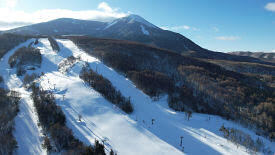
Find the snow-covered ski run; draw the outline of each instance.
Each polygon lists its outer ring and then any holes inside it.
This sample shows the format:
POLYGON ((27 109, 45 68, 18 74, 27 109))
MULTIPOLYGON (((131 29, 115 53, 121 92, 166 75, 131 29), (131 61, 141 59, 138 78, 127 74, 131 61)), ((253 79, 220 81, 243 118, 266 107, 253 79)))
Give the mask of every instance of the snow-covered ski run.
POLYGON ((17 78, 15 69, 10 69, 8 62, 10 56, 18 49, 22 47, 27 46, 34 40, 32 39, 26 42, 19 45, 10 51, 4 56, 0 62, 0 74, 3 78, 5 82, 7 89, 14 90, 20 93, 21 99, 19 106, 20 111, 15 119, 15 130, 14 135, 18 144, 18 148, 16 153, 20 155, 27 154, 42 154, 40 155, 46 154, 46 150, 42 148, 43 137, 41 129, 38 125, 38 118, 35 111, 32 100, 30 97, 30 93, 23 88, 22 81, 18 76, 17 78))
MULTIPOLYGON (((42 67, 34 71, 28 71, 29 74, 33 72, 40 73, 46 73, 39 79, 39 83, 44 90, 52 90, 57 100, 57 104, 61 107, 66 117, 67 125, 73 132, 75 137, 87 144, 93 144, 95 139, 103 140, 107 150, 113 149, 119 154, 163 154, 167 155, 182 154, 250 154, 244 147, 239 147, 222 137, 219 129, 223 124, 227 127, 233 127, 251 135, 255 139, 258 137, 255 133, 235 123, 223 119, 217 116, 202 114, 193 114, 191 119, 188 122, 183 112, 176 112, 168 107, 165 95, 159 101, 154 101, 137 88, 131 81, 105 65, 97 59, 87 54, 76 46, 71 40, 57 40, 61 50, 58 52, 53 51, 48 39, 40 39, 39 44, 35 45, 40 51, 42 55, 42 67), (134 110, 133 114, 128 115, 112 104, 105 100, 103 96, 88 86, 78 77, 83 65, 87 62, 94 71, 95 70, 106 78, 126 97, 130 97, 133 104, 134 110), (58 71, 58 64, 69 56, 80 57, 80 60, 69 68, 67 73, 58 71), (81 121, 77 120, 80 114, 82 117, 81 121), (180 146, 181 140, 182 136, 182 146, 180 146)), ((46 154, 45 150, 41 147, 42 137, 41 129, 37 125, 38 121, 29 92, 22 87, 22 78, 17 77, 14 70, 7 70, 9 58, 17 48, 28 45, 32 40, 30 40, 25 43, 20 45, 9 52, 4 56, 0 63, 0 74, 3 76, 8 88, 13 89, 21 93, 22 99, 20 106, 20 112, 15 120, 15 136, 19 147, 17 153, 20 154, 46 154)), ((275 148, 275 144, 261 137, 266 145, 273 149, 275 148)))

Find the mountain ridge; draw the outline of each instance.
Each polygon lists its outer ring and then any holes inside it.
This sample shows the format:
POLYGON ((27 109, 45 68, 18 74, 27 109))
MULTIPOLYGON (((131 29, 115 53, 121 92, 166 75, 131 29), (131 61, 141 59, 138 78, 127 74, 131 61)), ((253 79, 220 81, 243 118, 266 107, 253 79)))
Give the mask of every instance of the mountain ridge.
POLYGON ((241 56, 247 56, 260 59, 263 60, 273 62, 275 62, 275 52, 259 52, 243 51, 232 51, 234 52, 229 52, 229 54, 241 56))
POLYGON ((255 58, 246 56, 242 56, 242 57, 225 53, 212 51, 204 48, 198 45, 191 40, 182 35, 178 33, 167 30, 164 30, 152 24, 143 18, 137 15, 131 15, 116 19, 111 22, 103 22, 87 20, 83 20, 68 18, 61 18, 46 22, 31 25, 17 28, 2 32, 5 33, 12 33, 26 35, 52 35, 56 36, 63 35, 86 35, 98 38, 108 38, 122 40, 126 40, 138 42, 170 50, 181 54, 204 59, 209 59, 228 60, 232 61, 253 62, 265 64, 275 65, 275 64, 271 62, 267 62, 260 59, 255 58))

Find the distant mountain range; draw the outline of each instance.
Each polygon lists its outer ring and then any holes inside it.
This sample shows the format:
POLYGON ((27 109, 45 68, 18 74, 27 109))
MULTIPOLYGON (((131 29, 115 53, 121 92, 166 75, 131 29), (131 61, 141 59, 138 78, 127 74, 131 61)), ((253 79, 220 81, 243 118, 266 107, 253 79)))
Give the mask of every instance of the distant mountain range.
POLYGON ((6 33, 11 33, 29 35, 86 35, 98 38, 107 38, 123 40, 128 40, 143 43, 161 48, 167 49, 181 54, 190 56, 198 58, 209 59, 228 60, 233 61, 254 62, 267 64, 271 63, 256 58, 244 56, 238 56, 224 53, 211 51, 203 48, 193 42, 189 39, 178 33, 162 29, 152 24, 143 18, 137 15, 131 15, 121 18, 116 19, 110 22, 102 22, 96 21, 82 20, 67 18, 63 18, 50 21, 17 28, 3 32, 6 33))
POLYGON ((273 52, 257 52, 241 51, 236 51, 234 52, 230 52, 229 54, 241 56, 247 56, 255 58, 261 59, 266 61, 275 62, 275 53, 273 52))

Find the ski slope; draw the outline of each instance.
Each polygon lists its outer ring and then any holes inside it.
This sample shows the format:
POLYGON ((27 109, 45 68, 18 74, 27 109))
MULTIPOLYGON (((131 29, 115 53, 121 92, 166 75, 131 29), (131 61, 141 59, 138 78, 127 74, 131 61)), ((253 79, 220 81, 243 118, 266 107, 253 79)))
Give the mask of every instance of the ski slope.
MULTIPOLYGON (((222 124, 227 127, 233 127, 251 135, 255 140, 257 137, 255 133, 233 122, 224 120, 217 116, 201 114, 194 114, 190 120, 186 120, 184 113, 180 112, 176 112, 169 108, 166 101, 166 97, 162 97, 159 101, 152 101, 151 98, 135 87, 133 83, 126 78, 105 65, 97 59, 87 54, 81 50, 72 42, 68 40, 57 40, 61 50, 57 53, 53 51, 47 39, 40 39, 39 44, 34 46, 40 49, 42 56, 42 67, 34 72, 40 73, 44 71, 45 75, 40 78, 39 82, 43 89, 53 91, 57 99, 57 103, 62 109, 66 117, 68 127, 72 129, 74 135, 86 144, 93 144, 95 139, 99 139, 105 143, 107 153, 111 148, 119 154, 169 154, 219 154, 249 154, 244 147, 237 148, 237 146, 223 138, 218 131, 222 124), (85 84, 79 77, 79 73, 85 62, 88 62, 91 68, 110 80, 113 85, 126 97, 130 97, 134 108, 134 113, 128 115, 107 101, 97 92, 85 84), (58 64, 71 55, 75 57, 80 57, 80 61, 78 61, 71 67, 67 73, 61 73, 58 69, 58 64), (180 137, 183 136, 183 142, 184 150, 180 143, 180 137), (78 120, 80 114, 82 117, 81 121, 78 120), (152 119, 156 120, 152 125, 152 119)), ((23 122, 28 122, 32 125, 26 126, 21 126, 25 129, 31 128, 37 121, 35 113, 31 113, 33 109, 32 103, 29 99, 29 93, 22 88, 20 79, 14 73, 10 76, 4 76, 5 81, 9 81, 7 87, 16 89, 23 94, 22 106, 20 106, 24 113, 24 118, 19 114, 17 118, 23 122)), ((29 140, 29 144, 33 144, 40 155, 45 151, 41 148, 40 133, 38 126, 33 126, 35 130, 32 135, 26 133, 25 137, 32 136, 37 140, 29 140)), ((33 150, 32 146, 24 146, 24 141, 20 140, 20 121, 16 121, 16 138, 19 144, 19 150, 33 150)), ((9 56, 14 51, 10 51, 4 58, 0 64, 8 68, 7 61, 9 56)), ((274 153, 275 144, 261 137, 274 153)), ((2 67, 0 74, 4 75, 8 72, 2 67)))
MULTIPOLYGON (((101 140, 108 146, 106 148, 108 152, 112 148, 119 154, 176 154, 183 154, 179 150, 159 138, 138 124, 128 116, 103 98, 100 94, 85 85, 78 75, 84 63, 83 61, 78 63, 70 70, 71 72, 67 74, 63 74, 57 70, 57 66, 64 59, 71 55, 77 56, 81 56, 82 59, 89 58, 82 51, 72 50, 66 45, 73 43, 70 41, 59 41, 59 46, 62 48, 58 54, 52 50, 50 45, 47 39, 41 39, 37 47, 40 49, 44 60, 49 63, 42 63, 41 70, 46 74, 40 79, 40 83, 44 90, 52 90, 56 94, 57 102, 61 107, 66 117, 68 127, 72 129, 75 136, 85 143, 90 144, 94 143, 95 138, 101 140), (78 121, 78 115, 82 114, 82 121, 78 121)), ((97 59, 91 58, 95 61, 97 59)))
MULTIPOLYGON (((222 137, 218 131, 222 124, 228 127, 233 127, 249 133, 253 137, 258 138, 254 133, 230 121, 226 121, 219 117, 200 114, 194 114, 190 121, 185 120, 184 113, 171 110, 168 106, 165 97, 156 102, 135 87, 132 82, 105 65, 97 59, 87 54, 81 50, 69 40, 58 40, 61 50, 58 54, 49 52, 50 47, 46 40, 40 40, 43 44, 41 48, 46 48, 48 60, 52 60, 52 65, 60 63, 61 60, 71 55, 81 58, 81 61, 75 64, 67 74, 63 74, 59 72, 55 71, 46 74, 41 83, 44 89, 53 89, 57 95, 58 102, 66 114, 70 128, 72 128, 77 137, 86 142, 92 143, 94 137, 99 137, 120 154, 175 154, 182 153, 182 147, 180 146, 180 137, 183 136, 184 153, 191 154, 201 154, 202 152, 206 154, 248 154, 245 148, 236 146, 222 137), (107 101, 99 94, 92 89, 86 86, 78 76, 84 62, 88 62, 91 68, 95 70, 111 81, 114 86, 126 97, 130 96, 135 111, 130 115, 125 114, 107 101), (79 113, 84 118, 82 122, 77 121, 79 113), (152 126, 152 119, 156 120, 152 126), (95 134, 88 134, 92 131, 95 134), (63 95, 65 96, 63 102, 63 95)), ((265 141, 268 146, 274 149, 274 144, 267 141, 265 141)), ((50 70, 47 63, 44 68, 42 64, 42 70, 50 70)))
POLYGON ((18 144, 18 148, 16 153, 20 155, 26 154, 31 155, 35 155, 39 154, 41 155, 46 154, 46 150, 42 149, 42 134, 41 129, 38 125, 38 118, 35 112, 32 100, 30 97, 30 92, 26 91, 22 86, 22 80, 16 76, 16 69, 10 69, 8 62, 9 57, 18 49, 24 46, 28 46, 34 40, 32 39, 16 47, 7 53, 0 62, 0 74, 3 78, 5 82, 5 87, 11 90, 14 90, 20 93, 21 99, 19 106, 20 111, 15 119, 15 130, 14 135, 18 144))

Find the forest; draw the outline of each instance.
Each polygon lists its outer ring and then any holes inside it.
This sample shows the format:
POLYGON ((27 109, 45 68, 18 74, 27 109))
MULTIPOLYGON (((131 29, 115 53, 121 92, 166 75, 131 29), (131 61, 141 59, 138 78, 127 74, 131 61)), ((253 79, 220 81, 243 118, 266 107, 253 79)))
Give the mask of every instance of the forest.
POLYGON ((127 113, 132 113, 133 111, 133 107, 132 107, 130 98, 125 98, 121 93, 121 92, 116 90, 115 88, 108 79, 107 79, 95 72, 87 66, 84 66, 80 74, 80 78, 82 79, 89 85, 104 96, 105 98, 113 104, 117 106, 122 110, 127 113))
POLYGON ((57 42, 53 37, 49 36, 48 39, 50 43, 50 45, 51 45, 53 50, 57 52, 61 51, 60 50, 60 48, 57 42))
POLYGON ((264 144, 263 140, 258 137, 256 140, 253 140, 250 135, 245 133, 240 130, 233 128, 228 128, 223 125, 222 125, 219 130, 222 133, 223 137, 232 142, 238 147, 243 146, 246 148, 246 152, 248 152, 251 154, 255 154, 258 152, 262 152, 266 154, 272 154, 272 152, 268 146, 267 148, 264 144))
POLYGON ((70 56, 60 62, 58 65, 58 70, 63 73, 66 73, 67 72, 69 68, 72 68, 74 64, 78 61, 79 61, 80 58, 75 58, 74 56, 70 56))
POLYGON ((51 92, 43 90, 38 86, 34 82, 30 88, 32 91, 31 97, 32 97, 38 116, 40 124, 42 127, 45 135, 44 140, 43 146, 47 151, 51 153, 55 152, 59 153, 61 152, 67 154, 80 154, 87 155, 85 154, 98 155, 105 155, 104 145, 95 140, 95 146, 88 146, 74 137, 71 129, 66 126, 66 119, 64 114, 61 108, 56 104, 54 95, 51 92))
POLYGON ((33 70, 37 67, 39 67, 41 66, 42 58, 40 51, 41 50, 31 47, 22 47, 15 51, 15 53, 11 56, 10 57, 8 62, 11 68, 17 67, 16 68, 18 77, 19 76, 21 76, 26 73, 26 70, 33 70))
POLYGON ((13 136, 14 124, 14 119, 18 113, 19 112, 19 108, 20 94, 14 91, 8 91, 1 88, 0 89, 0 137, 0 154, 7 155, 13 154, 15 151, 17 147, 17 143, 15 137, 13 136))
POLYGON ((1 34, 0 37, 0 58, 1 58, 10 50, 21 43, 25 42, 25 41, 30 38, 29 37, 20 35, 10 34, 1 34))

